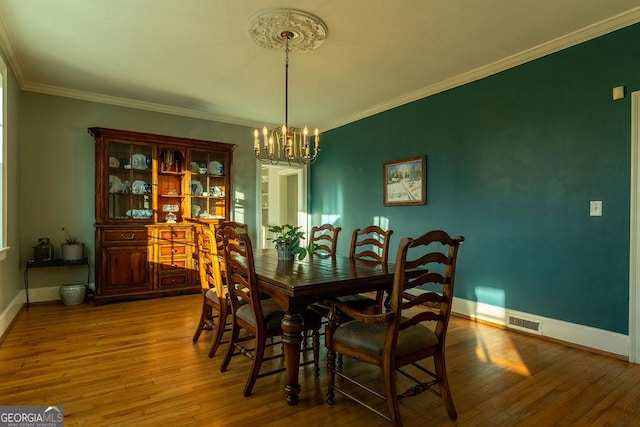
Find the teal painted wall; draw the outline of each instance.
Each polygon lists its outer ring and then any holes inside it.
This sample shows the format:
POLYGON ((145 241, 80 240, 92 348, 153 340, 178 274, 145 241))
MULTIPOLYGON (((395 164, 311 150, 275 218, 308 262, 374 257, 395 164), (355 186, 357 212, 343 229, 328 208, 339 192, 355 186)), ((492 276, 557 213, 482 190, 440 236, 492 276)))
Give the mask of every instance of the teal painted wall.
POLYGON ((624 334, 628 334, 631 91, 640 89, 640 25, 635 25, 488 77, 324 133, 321 157, 311 169, 311 208, 313 223, 332 222, 344 228, 338 251, 347 254, 351 229, 378 222, 394 230, 390 260, 394 259, 401 236, 416 236, 431 229, 442 229, 467 239, 460 251, 455 293, 457 297, 624 334), (427 154, 427 204, 423 206, 384 207, 382 201, 382 169, 385 161, 427 154), (589 217, 589 200, 603 200, 603 217, 589 217), (624 85, 628 93, 624 100, 612 101, 612 87, 624 85))

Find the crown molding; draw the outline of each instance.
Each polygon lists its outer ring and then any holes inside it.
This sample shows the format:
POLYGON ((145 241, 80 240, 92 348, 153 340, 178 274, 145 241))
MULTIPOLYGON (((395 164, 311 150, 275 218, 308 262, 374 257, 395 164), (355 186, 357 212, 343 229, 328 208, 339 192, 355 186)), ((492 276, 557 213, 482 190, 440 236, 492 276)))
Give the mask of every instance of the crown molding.
POLYGON ((204 111, 175 107, 125 98, 111 96, 89 92, 75 90, 53 86, 29 83, 22 88, 23 90, 38 93, 81 100, 129 108, 180 116, 219 122, 249 127, 255 127, 255 122, 245 119, 234 117, 214 114, 204 111))
POLYGON ((640 22, 640 7, 634 9, 599 22, 537 46, 497 61, 409 93, 355 114, 338 121, 326 124, 323 128, 324 131, 336 128, 417 100, 431 96, 445 91, 492 75, 590 40, 634 24, 640 22))
POLYGON ((19 87, 22 89, 26 80, 22 65, 17 54, 16 54, 10 34, 6 30, 7 27, 1 13, 0 15, 0 45, 8 62, 8 66, 10 67, 18 82, 19 87))
MULTIPOLYGON (((400 106, 489 76, 517 66, 640 22, 640 6, 625 12, 524 51, 426 87, 414 91, 333 122, 320 124, 324 132, 400 106)), ((186 109, 87 92, 27 82, 22 65, 16 53, 10 36, 0 13, 0 44, 19 85, 22 90, 106 104, 194 118, 250 127, 255 127, 256 121, 219 115, 197 110, 186 109)))

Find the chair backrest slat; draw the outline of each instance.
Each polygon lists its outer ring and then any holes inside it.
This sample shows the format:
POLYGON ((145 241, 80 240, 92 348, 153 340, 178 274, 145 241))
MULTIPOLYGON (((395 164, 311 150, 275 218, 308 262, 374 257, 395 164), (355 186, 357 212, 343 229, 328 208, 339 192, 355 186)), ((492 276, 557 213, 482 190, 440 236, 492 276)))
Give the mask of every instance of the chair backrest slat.
POLYGON ((219 232, 222 238, 223 244, 223 250, 226 266, 227 287, 233 313, 235 313, 241 305, 243 301, 251 305, 256 321, 256 327, 263 328, 264 319, 260 302, 255 272, 255 268, 252 245, 249 236, 236 226, 228 224, 219 226, 219 232))
POLYGON ((362 229, 354 229, 352 236, 350 248, 350 259, 361 259, 374 261, 380 263, 388 263, 388 256, 390 240, 393 230, 385 230, 378 226, 372 225, 362 229))
POLYGON ((426 320, 436 321, 435 333, 442 345, 444 340, 449 321, 455 281, 455 274, 458 250, 460 245, 465 239, 461 236, 453 238, 443 231, 437 230, 428 232, 417 238, 405 238, 400 242, 396 260, 396 270, 392 293, 390 310, 397 313, 395 324, 395 337, 400 330, 416 324, 426 320), (425 287, 426 291, 407 293, 406 291, 417 286, 425 287), (428 307, 426 311, 422 308, 418 310, 408 310, 418 304, 428 307))
POLYGON ((205 275, 205 280, 208 284, 210 288, 214 288, 218 297, 224 297, 225 293, 224 288, 224 282, 220 268, 220 259, 214 233, 209 227, 202 227, 202 239, 207 242, 203 247, 203 257, 200 272, 205 275))
POLYGON ((233 221, 221 221, 211 225, 210 228, 212 228, 215 235, 215 239, 217 247, 217 252, 219 256, 220 271, 221 271, 223 277, 225 277, 225 262, 223 250, 223 241, 222 237, 219 232, 223 227, 230 227, 235 229, 239 234, 242 233, 248 234, 249 233, 247 224, 237 222, 233 221))
POLYGON ((314 252, 324 253, 333 257, 336 256, 338 236, 342 228, 340 227, 336 227, 330 224, 325 224, 312 227, 310 235, 310 243, 315 244, 314 252))

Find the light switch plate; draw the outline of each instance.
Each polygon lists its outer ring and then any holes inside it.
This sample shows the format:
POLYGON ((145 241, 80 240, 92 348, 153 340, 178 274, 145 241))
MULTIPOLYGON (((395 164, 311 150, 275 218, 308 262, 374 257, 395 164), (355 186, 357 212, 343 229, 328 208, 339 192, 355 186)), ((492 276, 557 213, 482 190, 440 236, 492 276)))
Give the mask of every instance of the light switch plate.
POLYGON ((602 216, 602 201, 590 201, 590 216, 602 216))
POLYGON ((625 98, 624 97, 624 86, 613 87, 613 92, 612 94, 613 100, 617 100, 625 98))

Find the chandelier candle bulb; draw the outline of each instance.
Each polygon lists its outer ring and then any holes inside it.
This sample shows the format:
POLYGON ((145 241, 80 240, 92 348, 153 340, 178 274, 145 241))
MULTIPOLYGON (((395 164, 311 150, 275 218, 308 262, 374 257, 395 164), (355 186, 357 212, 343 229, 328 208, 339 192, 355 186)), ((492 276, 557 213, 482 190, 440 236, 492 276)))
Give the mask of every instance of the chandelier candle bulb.
POLYGON ((267 150, 268 146, 268 141, 267 134, 268 136, 268 131, 266 127, 263 127, 264 145, 264 149, 267 150))
POLYGON ((259 133, 257 129, 255 129, 254 134, 254 151, 256 151, 256 153, 259 153, 260 149, 259 137, 259 133))

